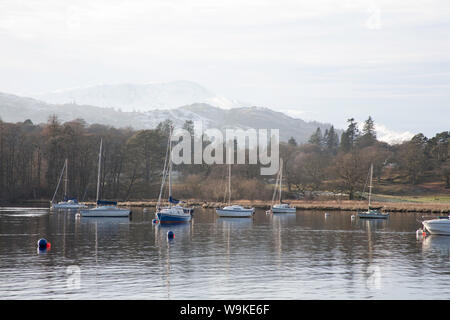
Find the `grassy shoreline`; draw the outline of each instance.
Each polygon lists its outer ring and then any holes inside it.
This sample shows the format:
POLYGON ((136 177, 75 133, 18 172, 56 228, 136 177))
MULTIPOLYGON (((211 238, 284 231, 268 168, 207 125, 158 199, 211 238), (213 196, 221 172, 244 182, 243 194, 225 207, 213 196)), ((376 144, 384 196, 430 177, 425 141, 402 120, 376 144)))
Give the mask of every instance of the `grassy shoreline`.
MULTIPOLYGON (((349 211, 358 211, 367 210, 367 201, 333 200, 313 200, 309 201, 305 200, 294 200, 290 201, 285 201, 296 207, 299 210, 321 210, 334 211, 338 210, 349 211)), ((382 210, 386 212, 411 212, 434 213, 446 213, 450 214, 450 203, 429 203, 425 202, 421 203, 415 202, 373 202, 371 207, 382 207, 382 210)), ((263 209, 270 209, 271 201, 251 200, 237 200, 232 203, 247 206, 263 209)), ((227 204, 220 202, 208 202, 196 200, 189 200, 185 203, 190 206, 206 208, 216 208, 227 204)), ((149 201, 137 201, 119 202, 118 205, 132 207, 156 207, 156 201, 149 201)))
MULTIPOLYGON (((384 212, 408 212, 435 213, 450 214, 450 202, 437 202, 427 201, 419 202, 415 199, 411 201, 393 199, 390 201, 372 201, 372 207, 381 207, 384 212)), ((308 210, 347 211, 356 211, 367 210, 367 201, 351 200, 286 200, 285 202, 297 207, 298 210, 308 210)), ((269 209, 272 201, 254 200, 232 200, 233 204, 239 204, 245 206, 250 206, 261 209, 269 209)), ((150 199, 139 201, 128 201, 118 202, 118 206, 133 207, 156 207, 157 199, 150 199)), ((215 208, 227 205, 222 202, 211 202, 191 199, 185 201, 188 206, 207 208, 215 208)), ((26 204, 48 204, 48 201, 37 200, 25 201, 26 204)), ((89 205, 95 205, 95 202, 83 202, 89 205)))

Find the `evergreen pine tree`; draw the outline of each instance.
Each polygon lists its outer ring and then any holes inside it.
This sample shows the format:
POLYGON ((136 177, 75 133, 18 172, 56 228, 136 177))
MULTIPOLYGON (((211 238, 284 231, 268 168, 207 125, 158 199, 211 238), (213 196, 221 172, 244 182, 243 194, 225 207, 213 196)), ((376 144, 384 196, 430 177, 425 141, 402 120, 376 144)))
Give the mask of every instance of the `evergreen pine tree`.
POLYGON ((293 146, 297 146, 297 143, 294 137, 290 136, 292 137, 288 140, 288 144, 293 146))
POLYGON ((320 127, 319 127, 315 130, 317 131, 313 134, 311 136, 308 142, 311 144, 316 144, 314 145, 322 146, 323 138, 322 133, 320 127))
POLYGON ((376 142, 376 134, 375 127, 373 119, 372 119, 370 115, 369 117, 364 123, 364 125, 362 131, 362 135, 361 135, 359 140, 359 144, 363 147, 369 146, 376 142))

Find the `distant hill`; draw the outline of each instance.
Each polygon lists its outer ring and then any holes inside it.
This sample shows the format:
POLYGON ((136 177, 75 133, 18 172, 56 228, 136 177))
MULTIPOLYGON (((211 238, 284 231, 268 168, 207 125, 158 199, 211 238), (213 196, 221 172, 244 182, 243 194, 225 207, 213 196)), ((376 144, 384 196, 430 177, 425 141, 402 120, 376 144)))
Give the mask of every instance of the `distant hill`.
POLYGON ((267 108, 255 107, 244 107, 229 109, 223 109, 203 103, 197 103, 168 110, 155 110, 144 112, 123 112, 113 108, 106 108, 89 105, 81 105, 73 103, 63 104, 50 104, 36 99, 8 94, 0 93, 0 118, 7 122, 21 122, 29 118, 33 123, 46 123, 50 115, 57 115, 60 120, 65 122, 79 118, 83 119, 89 124, 96 123, 118 127, 131 127, 135 129, 149 129, 154 128, 161 122, 167 119, 172 120, 176 126, 181 127, 186 120, 203 121, 205 128, 215 128, 222 129, 231 128, 280 129, 280 139, 285 142, 292 136, 300 143, 307 141, 312 133, 319 127, 324 131, 332 125, 315 122, 307 122, 300 119, 296 119, 279 112, 267 108))
POLYGON ((244 129, 248 128, 263 129, 280 129, 280 139, 285 142, 292 136, 300 143, 307 142, 309 138, 319 126, 324 133, 326 129, 330 128, 331 124, 326 124, 313 121, 309 122, 299 119, 293 118, 283 113, 279 112, 263 107, 245 107, 226 110, 215 108, 205 104, 192 104, 192 105, 180 107, 178 110, 185 110, 193 113, 202 118, 208 119, 211 127, 223 129, 228 128, 240 128, 244 129))

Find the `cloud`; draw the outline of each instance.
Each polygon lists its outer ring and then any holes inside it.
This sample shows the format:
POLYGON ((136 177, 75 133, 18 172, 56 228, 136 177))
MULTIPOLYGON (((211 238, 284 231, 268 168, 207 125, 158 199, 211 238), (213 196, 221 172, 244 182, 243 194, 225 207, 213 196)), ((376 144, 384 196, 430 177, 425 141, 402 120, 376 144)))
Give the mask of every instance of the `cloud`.
POLYGON ((368 19, 366 20, 366 24, 365 24, 367 28, 373 30, 377 30, 381 29, 381 12, 380 7, 373 2, 368 9, 369 15, 368 19))
POLYGON ((22 94, 33 92, 45 92, 67 87, 80 87, 101 83, 146 83, 188 79, 202 84, 228 97, 251 102, 256 105, 301 110, 291 115, 345 126, 347 117, 362 118, 376 108, 398 110, 402 104, 424 109, 416 114, 402 112, 401 117, 388 115, 383 111, 372 115, 390 127, 403 125, 400 130, 425 130, 427 124, 432 128, 424 135, 447 126, 450 78, 450 42, 446 41, 450 30, 450 2, 443 0, 418 0, 402 1, 380 0, 320 0, 312 1, 290 0, 151 0, 100 0, 60 1, 54 0, 30 1, 0 0, 0 71, 0 91, 22 94), (438 108, 447 108, 441 115, 419 126, 413 125, 438 108))

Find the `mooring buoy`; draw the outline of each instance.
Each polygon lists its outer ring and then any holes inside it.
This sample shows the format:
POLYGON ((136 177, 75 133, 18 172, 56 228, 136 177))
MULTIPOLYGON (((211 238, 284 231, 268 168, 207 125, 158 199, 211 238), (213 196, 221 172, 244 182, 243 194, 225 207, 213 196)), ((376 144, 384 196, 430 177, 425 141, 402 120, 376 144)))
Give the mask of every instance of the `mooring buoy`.
POLYGON ((46 250, 51 248, 51 246, 50 242, 49 242, 44 238, 40 238, 42 239, 39 239, 37 243, 39 251, 40 250, 46 250))

